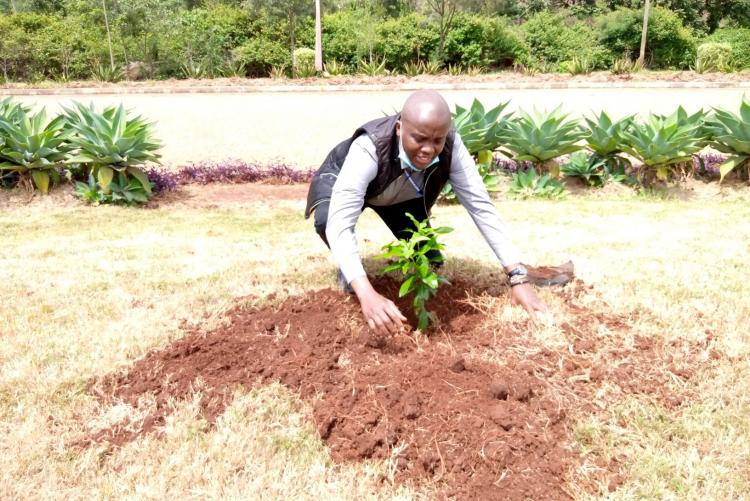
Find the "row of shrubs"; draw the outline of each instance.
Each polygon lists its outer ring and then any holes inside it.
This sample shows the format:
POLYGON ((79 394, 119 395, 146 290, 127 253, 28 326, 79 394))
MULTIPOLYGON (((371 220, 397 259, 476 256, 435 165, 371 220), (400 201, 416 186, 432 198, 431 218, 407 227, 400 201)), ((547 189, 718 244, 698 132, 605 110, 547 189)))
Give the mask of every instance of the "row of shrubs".
MULTIPOLYGON (((235 76, 261 77, 305 74, 311 70, 310 55, 314 40, 314 25, 310 17, 299 20, 294 31, 295 46, 304 48, 302 58, 294 64, 287 25, 270 21, 261 13, 219 3, 211 7, 173 12, 159 2, 154 11, 115 18, 111 27, 115 66, 110 64, 106 32, 98 11, 71 11, 67 16, 33 13, 0 15, 0 78, 6 81, 63 80, 96 78, 101 80, 235 76)), ((621 8, 590 18, 579 19, 568 11, 537 13, 519 25, 504 17, 457 13, 442 45, 438 20, 416 12, 394 18, 376 18, 358 9, 343 9, 323 17, 323 51, 329 74, 357 73, 382 74, 386 71, 412 74, 452 69, 454 73, 517 67, 543 72, 612 69, 639 54, 643 10, 621 8)), ((723 28, 706 37, 683 25, 677 13, 656 5, 650 15, 647 61, 649 68, 713 70, 729 71, 750 68, 750 28, 723 28)))
MULTIPOLYGON (((507 102, 488 110, 476 99, 469 108, 455 107, 454 122, 488 189, 494 190, 499 181, 496 154, 514 161, 514 184, 519 192, 558 190, 560 173, 581 179, 590 186, 599 186, 614 181, 643 186, 672 179, 695 169, 691 166, 698 158, 702 175, 717 171, 721 180, 733 171, 748 180, 750 172, 750 100, 743 98, 738 114, 720 109, 689 114, 681 107, 669 115, 627 116, 615 121, 604 112, 583 119, 571 118, 558 107, 552 111, 506 112, 507 102), (716 167, 716 156, 698 157, 706 146, 729 155, 716 167), (559 159, 567 154, 569 159, 561 166, 559 159)), ((44 109, 35 113, 7 97, 0 102, 0 184, 6 187, 21 185, 44 192, 64 178, 75 183, 77 195, 90 203, 145 203, 158 190, 173 188, 177 183, 221 181, 228 182, 254 182, 271 177, 297 181, 309 180, 310 172, 298 172, 282 164, 268 170, 244 163, 189 166, 171 174, 155 168, 147 169, 147 164, 158 163, 160 142, 153 137, 153 126, 139 116, 133 117, 122 107, 108 107, 101 111, 78 103, 49 121, 44 109)), ((455 197, 447 185, 442 195, 449 200, 455 197)))

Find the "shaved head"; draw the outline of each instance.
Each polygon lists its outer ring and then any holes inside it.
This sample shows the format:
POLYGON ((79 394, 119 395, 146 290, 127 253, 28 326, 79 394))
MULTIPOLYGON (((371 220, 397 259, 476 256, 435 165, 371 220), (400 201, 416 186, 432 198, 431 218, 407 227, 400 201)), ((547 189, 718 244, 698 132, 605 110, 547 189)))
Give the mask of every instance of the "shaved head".
POLYGON ((396 133, 401 141, 401 146, 416 169, 421 170, 430 165, 438 156, 444 147, 451 128, 452 118, 448 105, 440 94, 432 90, 421 90, 409 95, 402 109, 400 119, 396 125, 396 133))
POLYGON ((402 120, 414 125, 421 124, 430 125, 436 127, 449 126, 451 119, 451 113, 448 105, 442 96, 434 90, 421 90, 415 92, 408 97, 402 109, 401 116, 402 120))

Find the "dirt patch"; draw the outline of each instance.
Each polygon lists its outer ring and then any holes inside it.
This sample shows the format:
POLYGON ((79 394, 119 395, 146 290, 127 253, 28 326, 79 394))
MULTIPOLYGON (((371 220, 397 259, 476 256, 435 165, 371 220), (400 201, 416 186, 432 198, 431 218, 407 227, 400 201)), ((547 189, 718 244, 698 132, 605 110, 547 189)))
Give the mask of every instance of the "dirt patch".
MULTIPOLYGON (((429 479, 436 481, 444 496, 463 499, 570 499, 565 487, 571 469, 580 458, 569 439, 573 421, 584 413, 604 411, 596 402, 604 395, 612 401, 623 395, 644 393, 670 407, 678 406, 692 391, 687 383, 676 393, 669 383, 674 377, 686 382, 692 377, 679 353, 694 353, 701 347, 661 345, 654 340, 638 338, 632 347, 619 341, 630 328, 626 318, 594 312, 578 305, 576 299, 588 289, 578 280, 559 290, 576 321, 561 326, 570 344, 556 351, 535 344, 527 321, 510 325, 488 325, 486 314, 466 300, 486 293, 458 280, 446 287, 430 306, 442 321, 439 328, 429 337, 408 332, 384 338, 367 332, 355 298, 327 289, 288 299, 280 304, 254 310, 234 309, 228 313, 229 324, 209 333, 193 331, 167 348, 153 352, 134 364, 127 373, 109 375, 89 387, 104 404, 124 402, 148 414, 142 423, 124 423, 86 436, 82 444, 106 441, 118 446, 160 428, 169 412, 168 398, 187 399, 200 377, 203 389, 202 411, 210 423, 223 412, 236 385, 247 387, 279 381, 311 402, 317 429, 337 461, 356 461, 368 458, 389 459, 398 481, 429 479), (504 354, 500 363, 491 363, 481 355, 483 349, 504 354), (153 394, 156 406, 144 408, 145 394, 153 394)), ((377 289, 394 298, 399 284, 388 278, 372 279, 377 289)), ((616 464, 602 469, 602 480, 619 485, 622 480, 616 464)), ((408 311, 408 299, 399 301, 402 311, 408 311)))

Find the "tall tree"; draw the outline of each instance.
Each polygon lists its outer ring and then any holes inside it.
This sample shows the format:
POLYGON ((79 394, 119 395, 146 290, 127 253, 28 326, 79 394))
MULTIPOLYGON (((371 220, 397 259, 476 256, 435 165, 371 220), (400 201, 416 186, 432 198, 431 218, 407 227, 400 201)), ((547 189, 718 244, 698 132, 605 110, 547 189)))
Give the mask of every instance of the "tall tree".
POLYGON ((642 34, 641 39, 640 52, 638 60, 640 64, 644 63, 647 38, 648 28, 648 23, 650 12, 650 0, 645 0, 644 16, 642 34))
POLYGON ((315 68, 317 72, 323 72, 322 49, 322 40, 321 17, 321 11, 320 0, 315 0, 315 6, 316 10, 315 15, 315 68))
POLYGON ((442 58, 444 51, 446 37, 452 28, 454 17, 458 7, 457 0, 424 0, 430 11, 437 15, 439 22, 439 52, 442 58))
POLYGON ((114 65, 114 60, 111 35, 109 23, 108 19, 106 3, 105 0, 102 0, 102 4, 105 24, 108 41, 109 55, 110 56, 111 68, 114 68, 115 64, 114 65))

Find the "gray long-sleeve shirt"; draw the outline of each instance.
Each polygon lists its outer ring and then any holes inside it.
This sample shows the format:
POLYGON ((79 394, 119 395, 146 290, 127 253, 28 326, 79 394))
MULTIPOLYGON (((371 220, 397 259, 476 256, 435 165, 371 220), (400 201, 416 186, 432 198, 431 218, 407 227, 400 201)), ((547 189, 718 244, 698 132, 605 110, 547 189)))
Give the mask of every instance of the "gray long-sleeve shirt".
MULTIPOLYGON (((352 144, 333 188, 327 221, 326 234, 334 258, 338 264, 347 282, 366 275, 358 251, 354 228, 363 208, 367 187, 377 174, 378 168, 376 149, 371 139, 366 135, 361 135, 352 144)), ((470 214, 479 230, 503 266, 521 262, 520 256, 510 240, 507 228, 499 216, 489 196, 473 159, 456 133, 449 180, 458 199, 470 214)), ((365 200, 371 205, 380 206, 391 205, 419 197, 413 185, 404 173, 387 187, 381 195, 365 200)), ((417 187, 424 187, 424 174, 420 172, 408 172, 417 187)), ((402 161, 402 170, 408 168, 402 161)))

